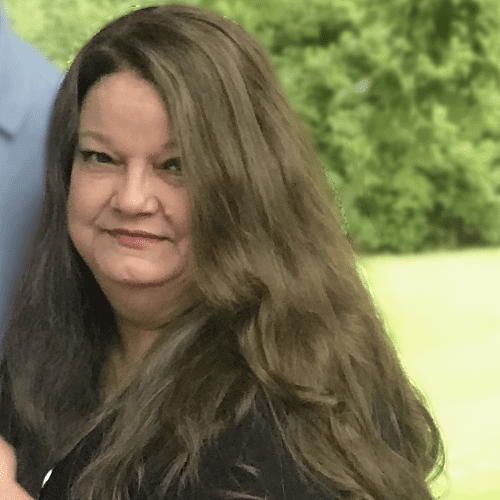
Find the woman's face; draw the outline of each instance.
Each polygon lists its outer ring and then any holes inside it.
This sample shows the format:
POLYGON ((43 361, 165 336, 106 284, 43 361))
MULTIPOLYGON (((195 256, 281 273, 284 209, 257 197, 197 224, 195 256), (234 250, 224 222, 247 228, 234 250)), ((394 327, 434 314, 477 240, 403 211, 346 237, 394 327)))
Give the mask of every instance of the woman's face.
POLYGON ((105 292, 120 286, 157 287, 175 281, 191 282, 193 277, 191 234, 191 208, 189 192, 183 182, 175 144, 171 143, 169 123, 162 100, 151 85, 129 70, 103 77, 88 92, 82 105, 78 134, 79 143, 74 157, 67 211, 68 230, 76 248, 91 270, 105 292))

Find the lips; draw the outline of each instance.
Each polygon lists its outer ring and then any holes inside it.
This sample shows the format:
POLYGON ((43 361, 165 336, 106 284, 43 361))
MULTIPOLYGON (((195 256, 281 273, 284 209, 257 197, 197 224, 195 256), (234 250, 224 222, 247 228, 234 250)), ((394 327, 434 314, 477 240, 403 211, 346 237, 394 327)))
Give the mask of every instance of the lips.
POLYGON ((159 236, 155 234, 144 231, 132 231, 124 229, 114 229, 107 232, 116 237, 121 236, 125 236, 139 238, 149 239, 162 240, 166 239, 165 237, 159 236))
POLYGON ((145 250, 151 245, 157 244, 166 239, 153 233, 142 231, 132 231, 121 229, 108 230, 108 232, 115 240, 121 246, 138 250, 145 250))

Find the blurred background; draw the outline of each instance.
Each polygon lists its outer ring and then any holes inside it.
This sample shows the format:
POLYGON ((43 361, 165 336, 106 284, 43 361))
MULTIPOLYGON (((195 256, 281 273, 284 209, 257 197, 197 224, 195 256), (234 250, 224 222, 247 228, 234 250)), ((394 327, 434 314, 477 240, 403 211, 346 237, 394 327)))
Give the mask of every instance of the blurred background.
MULTIPOLYGON (((213 10, 238 22, 260 42, 272 61, 285 92, 312 137, 328 177, 337 192, 345 231, 359 258, 359 268, 384 319, 408 374, 425 394, 444 435, 448 451, 447 475, 435 484, 436 496, 451 500, 498 500, 500 496, 500 191, 500 4, 499 0, 279 0, 194 0, 186 2, 213 10)), ((64 71, 84 43, 107 22, 134 9, 162 2, 147 0, 3 0, 13 28, 64 71)))

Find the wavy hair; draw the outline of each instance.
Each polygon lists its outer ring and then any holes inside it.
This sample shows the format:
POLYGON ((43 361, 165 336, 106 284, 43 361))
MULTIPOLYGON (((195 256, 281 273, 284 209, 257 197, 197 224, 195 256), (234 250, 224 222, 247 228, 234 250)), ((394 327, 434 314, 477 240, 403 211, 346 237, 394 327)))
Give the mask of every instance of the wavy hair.
POLYGON ((18 481, 32 494, 40 488, 43 472, 67 454, 86 433, 108 418, 109 430, 97 456, 81 474, 72 491, 73 499, 129 500, 129 478, 143 479, 150 456, 162 478, 157 490, 164 492, 177 480, 180 488, 196 477, 201 449, 247 415, 259 394, 266 398, 285 444, 300 469, 322 490, 335 496, 339 491, 352 500, 431 500, 428 483, 444 470, 444 442, 421 393, 408 379, 371 296, 358 273, 355 255, 339 221, 336 193, 330 187, 306 133, 288 103, 261 48, 239 25, 214 13, 186 5, 168 5, 137 10, 108 24, 83 47, 66 75, 55 104, 49 136, 46 193, 38 230, 4 340, 4 359, 1 366, 1 395, 11 398, 18 423, 12 425, 19 464, 18 481), (180 153, 184 175, 193 199, 192 225, 197 281, 204 302, 168 326, 171 332, 156 341, 137 372, 120 392, 103 404, 101 391, 103 368, 111 350, 120 342, 110 305, 71 242, 66 225, 66 206, 82 102, 89 89, 102 77, 127 68, 152 84, 163 100, 180 153), (398 453, 385 442, 374 411, 379 403, 385 407, 401 445, 398 453), (160 452, 168 445, 171 452, 168 464, 160 452))

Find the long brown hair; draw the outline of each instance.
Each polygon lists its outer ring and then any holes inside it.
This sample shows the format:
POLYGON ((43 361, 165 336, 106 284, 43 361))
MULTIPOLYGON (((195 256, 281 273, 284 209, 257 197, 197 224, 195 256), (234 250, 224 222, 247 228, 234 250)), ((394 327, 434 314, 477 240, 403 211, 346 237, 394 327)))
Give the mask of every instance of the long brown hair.
POLYGON ((190 6, 169 5, 138 10, 110 23, 85 45, 67 73, 55 105, 49 138, 46 195, 39 228, 4 340, 1 386, 2 398, 11 397, 18 420, 19 481, 30 493, 39 488, 43 473, 70 450, 82 436, 107 418, 110 427, 99 453, 73 487, 74 499, 120 500, 129 498, 129 478, 142 479, 147 468, 144 457, 153 457, 158 471, 163 471, 158 489, 163 492, 178 479, 180 486, 195 479, 201 449, 247 415, 259 394, 266 398, 284 442, 300 469, 323 491, 357 500, 420 500, 432 498, 427 482, 444 470, 444 441, 420 391, 408 380, 378 312, 357 271, 356 258, 339 221, 336 198, 306 134, 291 109, 262 50, 239 25, 216 14, 190 6), (81 104, 89 88, 103 76, 129 68, 153 85, 165 103, 193 202, 193 237, 198 283, 204 303, 170 325, 170 331, 155 343, 129 384, 105 405, 100 401, 101 375, 107 356, 119 341, 111 308, 68 236, 65 213, 81 104), (373 410, 382 404, 401 443, 397 453, 385 442, 373 410), (169 462, 160 452, 168 434, 169 462))

